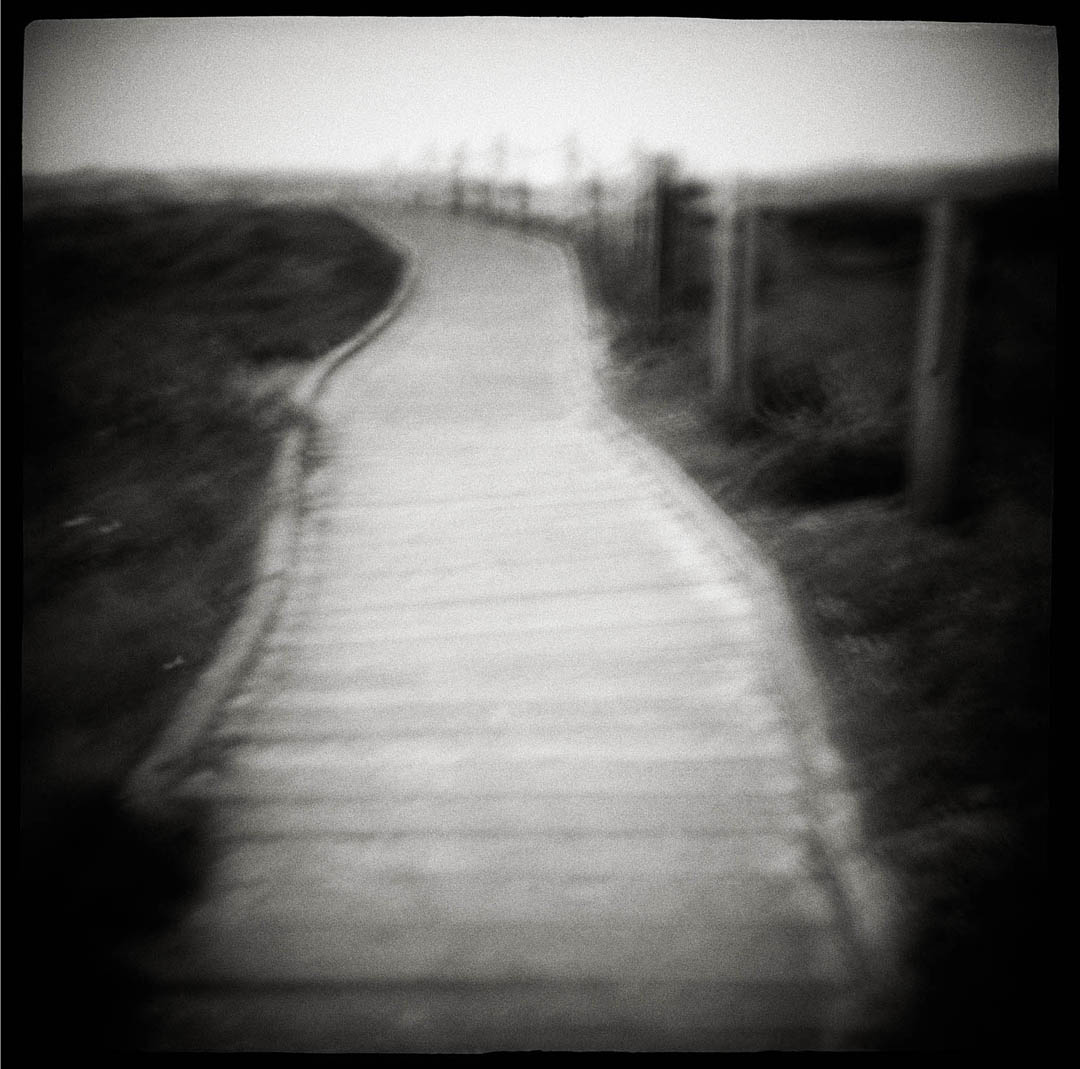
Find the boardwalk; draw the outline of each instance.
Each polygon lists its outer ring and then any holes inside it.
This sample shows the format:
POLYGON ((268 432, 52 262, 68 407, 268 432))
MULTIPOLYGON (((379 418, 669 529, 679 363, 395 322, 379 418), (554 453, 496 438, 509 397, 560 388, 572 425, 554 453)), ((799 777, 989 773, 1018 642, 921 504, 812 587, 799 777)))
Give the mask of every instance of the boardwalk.
POLYGON ((421 262, 418 287, 404 315, 336 375, 319 403, 318 461, 305 480, 302 541, 290 591, 253 671, 219 714, 194 783, 212 805, 216 848, 203 897, 158 952, 157 1049, 377 1051, 799 1049, 850 1044, 853 1000, 867 982, 858 924, 822 837, 820 797, 793 719, 789 652, 749 579, 739 544, 698 538, 653 478, 592 419, 582 380, 588 349, 576 280, 556 248, 454 222, 401 223, 421 262))

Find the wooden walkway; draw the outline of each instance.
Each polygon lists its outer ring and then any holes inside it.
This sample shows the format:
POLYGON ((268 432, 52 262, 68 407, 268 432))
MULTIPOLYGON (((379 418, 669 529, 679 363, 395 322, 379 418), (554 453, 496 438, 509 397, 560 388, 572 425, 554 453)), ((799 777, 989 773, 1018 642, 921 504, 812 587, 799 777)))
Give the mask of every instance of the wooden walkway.
POLYGON ((699 1050, 835 1048, 851 1043, 852 1000, 866 980, 853 917, 822 847, 811 783, 787 709, 776 634, 744 576, 737 547, 706 553, 649 480, 590 420, 578 385, 587 346, 576 279, 556 248, 450 220, 401 224, 421 263, 418 290, 403 316, 335 376, 320 402, 319 456, 305 483, 305 521, 293 586, 255 668, 221 713, 195 781, 213 808, 216 847, 203 898, 156 953, 158 1049, 306 1051, 699 1050))

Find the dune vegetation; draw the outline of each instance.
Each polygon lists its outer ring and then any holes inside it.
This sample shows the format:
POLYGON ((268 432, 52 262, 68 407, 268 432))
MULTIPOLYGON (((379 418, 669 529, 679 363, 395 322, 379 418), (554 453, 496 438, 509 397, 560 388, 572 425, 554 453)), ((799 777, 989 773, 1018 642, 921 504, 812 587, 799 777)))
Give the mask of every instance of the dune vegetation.
POLYGON ((278 442, 288 428, 309 417, 291 402, 290 389, 310 362, 359 331, 386 304, 403 269, 398 255, 360 225, 327 207, 275 205, 235 196, 197 198, 171 195, 166 185, 135 182, 28 188, 23 229, 23 469, 22 738, 26 800, 69 785, 116 784, 159 731, 243 603, 265 516, 266 481, 278 442))

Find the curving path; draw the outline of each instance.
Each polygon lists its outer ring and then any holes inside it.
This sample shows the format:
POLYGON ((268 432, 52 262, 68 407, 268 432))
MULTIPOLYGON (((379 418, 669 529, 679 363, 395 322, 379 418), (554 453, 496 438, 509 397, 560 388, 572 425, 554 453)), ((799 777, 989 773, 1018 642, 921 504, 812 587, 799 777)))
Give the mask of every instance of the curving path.
POLYGON ((738 540, 702 539, 633 456, 595 417, 584 376, 592 349, 577 279, 557 248, 451 220, 401 218, 391 224, 416 249, 422 271, 408 310, 332 380, 319 402, 319 452, 304 484, 305 517, 293 584, 255 667, 219 715, 190 789, 210 801, 216 846, 204 897, 156 952, 158 1049, 420 1051, 828 1048, 858 1043, 859 999, 869 980, 858 912, 829 849, 829 815, 793 709, 809 683, 789 668, 789 636, 763 607, 738 540))

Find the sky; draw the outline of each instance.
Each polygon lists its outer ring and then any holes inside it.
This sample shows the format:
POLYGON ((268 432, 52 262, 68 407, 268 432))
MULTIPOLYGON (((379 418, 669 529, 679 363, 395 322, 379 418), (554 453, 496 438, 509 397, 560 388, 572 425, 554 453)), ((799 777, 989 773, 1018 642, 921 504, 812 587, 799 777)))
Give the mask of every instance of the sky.
POLYGON ((735 172, 776 173, 847 165, 980 160, 1057 152, 1059 67, 1053 27, 998 24, 604 17, 268 17, 47 20, 29 24, 24 40, 23 165, 27 172, 62 171, 85 166, 152 168, 447 169, 456 160, 469 172, 540 181, 627 167, 637 151, 672 151, 686 170, 704 177, 735 172))

